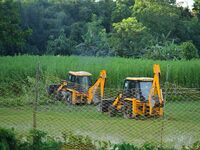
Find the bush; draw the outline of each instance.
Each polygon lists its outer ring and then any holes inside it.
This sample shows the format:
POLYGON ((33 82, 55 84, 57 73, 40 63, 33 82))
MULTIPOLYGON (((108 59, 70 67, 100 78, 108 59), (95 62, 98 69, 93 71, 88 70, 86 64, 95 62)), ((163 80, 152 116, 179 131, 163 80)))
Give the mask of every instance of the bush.
POLYGON ((0 128, 0 150, 15 150, 16 148, 16 139, 15 134, 13 130, 11 130, 0 128))
POLYGON ((200 141, 195 142, 192 146, 188 147, 184 146, 183 145, 182 150, 200 150, 200 141))
POLYGON ((28 133, 30 134, 26 137, 24 138, 27 140, 23 141, 19 141, 17 146, 19 150, 27 150, 31 149, 36 150, 44 150, 42 149, 51 150, 59 150, 61 148, 62 142, 54 140, 54 139, 46 135, 48 134, 44 132, 39 130, 32 130, 28 133))
POLYGON ((186 59, 186 60, 190 60, 194 58, 198 58, 199 57, 198 52, 198 50, 192 42, 188 41, 189 42, 185 42, 180 45, 180 46, 182 53, 182 57, 186 59))
POLYGON ((87 136, 86 137, 79 135, 75 135, 70 132, 68 133, 63 133, 64 144, 62 145, 62 149, 72 150, 76 149, 83 150, 95 150, 96 148, 96 147, 93 143, 91 139, 87 136))
POLYGON ((150 47, 147 52, 145 56, 145 57, 156 60, 180 60, 182 58, 181 54, 181 50, 179 46, 173 42, 165 42, 165 43, 160 45, 158 44, 155 45, 150 47))
POLYGON ((149 143, 147 143, 140 147, 137 147, 133 145, 124 143, 125 144, 115 144, 113 148, 113 150, 117 150, 115 149, 120 150, 174 150, 174 148, 166 148, 158 145, 154 145, 149 143))
MULTIPOLYGON (((57 138, 56 140, 53 138, 49 136, 45 132, 38 130, 31 130, 27 136, 17 136, 17 139, 14 130, 0 128, 0 150, 31 150, 29 149, 38 150, 66 150, 76 150, 74 149, 81 150, 108 150, 106 149, 115 150, 134 150, 132 149, 139 150, 156 150, 154 149, 161 150, 174 150, 174 148, 167 148, 162 146, 149 143, 144 144, 140 147, 125 143, 112 145, 108 142, 96 141, 92 140, 91 138, 87 136, 75 135, 73 133, 69 132, 64 132, 62 138, 57 138)), ((200 141, 196 141, 193 145, 189 147, 184 146, 183 145, 182 150, 199 150, 200 148, 200 141)))
POLYGON ((32 149, 35 150, 44 150, 42 149, 51 150, 59 150, 61 147, 61 142, 59 141, 57 141, 50 137, 47 137, 47 135, 45 132, 37 130, 32 130, 30 131, 28 136, 19 138, 17 140, 14 130, 0 128, 0 150, 28 150, 32 149))
POLYGON ((146 53, 145 57, 148 58, 156 60, 178 60, 183 59, 190 60, 194 58, 198 58, 199 57, 198 52, 198 50, 193 43, 189 41, 187 42, 185 42, 180 45, 175 44, 174 42, 166 41, 166 42, 159 44, 154 45, 147 49, 147 53, 146 53))

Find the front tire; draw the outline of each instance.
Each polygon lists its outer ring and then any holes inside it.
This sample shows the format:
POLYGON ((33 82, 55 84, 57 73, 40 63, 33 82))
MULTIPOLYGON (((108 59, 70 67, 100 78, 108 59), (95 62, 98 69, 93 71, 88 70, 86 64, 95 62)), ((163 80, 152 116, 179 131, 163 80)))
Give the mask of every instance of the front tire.
POLYGON ((108 109, 109 115, 111 117, 115 117, 117 113, 117 111, 115 107, 111 105, 108 109))
POLYGON ((51 95, 55 93, 57 89, 57 85, 56 85, 52 84, 54 85, 50 85, 47 87, 47 91, 48 95, 51 95))
POLYGON ((130 102, 126 102, 125 100, 123 107, 123 114, 124 118, 128 119, 132 119, 133 118, 132 107, 132 103, 130 102))
POLYGON ((70 92, 66 92, 65 94, 65 98, 66 104, 67 104, 71 105, 72 103, 72 93, 70 92))

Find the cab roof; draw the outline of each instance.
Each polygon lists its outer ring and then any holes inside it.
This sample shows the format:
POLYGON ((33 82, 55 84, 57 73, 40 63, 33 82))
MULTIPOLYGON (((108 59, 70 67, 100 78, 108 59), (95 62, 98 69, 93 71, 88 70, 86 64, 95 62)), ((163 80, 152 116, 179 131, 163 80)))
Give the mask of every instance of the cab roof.
POLYGON ((153 81, 153 78, 147 77, 127 77, 126 80, 140 81, 153 81))
POLYGON ((69 75, 70 74, 77 76, 91 76, 92 74, 88 72, 84 71, 69 71, 69 75))

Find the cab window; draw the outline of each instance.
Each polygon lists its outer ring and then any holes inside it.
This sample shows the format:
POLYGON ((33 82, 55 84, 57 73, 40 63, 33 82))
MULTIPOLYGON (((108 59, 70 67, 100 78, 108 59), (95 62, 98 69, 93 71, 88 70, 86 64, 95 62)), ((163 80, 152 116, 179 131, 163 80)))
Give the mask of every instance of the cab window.
POLYGON ((72 82, 76 82, 76 76, 70 74, 69 77, 69 81, 72 82))
POLYGON ((139 83, 136 81, 126 80, 124 84, 124 96, 127 97, 132 97, 139 98, 139 83))
POLYGON ((140 82, 141 93, 141 97, 145 98, 144 99, 144 100, 148 100, 149 93, 152 87, 152 82, 140 82))

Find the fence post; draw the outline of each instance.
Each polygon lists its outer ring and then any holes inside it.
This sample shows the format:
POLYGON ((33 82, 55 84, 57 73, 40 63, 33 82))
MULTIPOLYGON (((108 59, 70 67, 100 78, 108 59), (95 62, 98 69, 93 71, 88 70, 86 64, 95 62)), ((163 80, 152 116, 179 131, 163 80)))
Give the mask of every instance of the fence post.
POLYGON ((165 90, 164 100, 164 104, 163 108, 164 112, 163 119, 165 119, 165 108, 167 96, 168 89, 168 85, 169 73, 169 64, 167 64, 166 77, 165 86, 164 84, 165 88, 164 86, 165 90))
POLYGON ((169 64, 167 64, 167 67, 166 70, 167 68, 166 73, 166 80, 164 86, 165 91, 164 100, 163 113, 164 111, 163 118, 161 128, 161 141, 160 142, 162 147, 163 143, 163 139, 164 129, 165 115, 165 110, 166 112, 165 108, 167 96, 168 81, 169 75, 169 64))
POLYGON ((37 63, 36 67, 36 71, 35 86, 35 99, 33 101, 33 129, 36 129, 37 125, 36 119, 37 105, 38 100, 39 96, 39 87, 38 89, 39 83, 39 63, 37 63))

